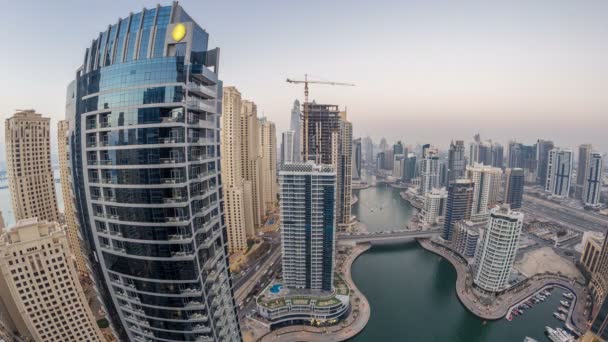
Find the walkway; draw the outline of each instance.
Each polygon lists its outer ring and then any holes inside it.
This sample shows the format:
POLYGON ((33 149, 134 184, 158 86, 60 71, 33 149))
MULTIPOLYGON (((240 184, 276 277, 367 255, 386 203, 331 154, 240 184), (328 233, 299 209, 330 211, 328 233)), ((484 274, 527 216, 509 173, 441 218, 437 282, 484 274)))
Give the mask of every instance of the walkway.
POLYGON ((345 260, 338 266, 338 270, 348 284, 351 290, 351 314, 340 324, 335 326, 318 328, 310 326, 292 326, 278 329, 268 333, 260 339, 263 342, 271 342, 318 341, 342 341, 350 339, 362 331, 369 321, 370 315, 370 308, 369 303, 366 298, 356 287, 352 279, 351 272, 351 267, 353 263, 359 256, 370 248, 370 245, 358 245, 351 248, 345 260))
POLYGON ((587 294, 586 288, 581 284, 569 279, 556 274, 542 274, 536 275, 502 293, 490 304, 483 304, 472 290, 472 280, 466 263, 463 258, 444 246, 440 244, 427 239, 419 240, 420 245, 425 249, 442 257, 450 262, 454 267, 457 273, 456 290, 458 297, 461 302, 470 312, 483 319, 491 320, 495 320, 503 318, 511 307, 531 296, 541 289, 549 285, 560 286, 568 289, 573 292, 578 300, 574 303, 575 307, 572 317, 572 322, 579 331, 585 331, 585 305, 587 294))
POLYGON ((411 230, 396 229, 394 230, 376 232, 371 232, 347 234, 339 234, 338 237, 339 242, 349 242, 364 243, 378 241, 400 241, 400 239, 429 238, 441 234, 441 229, 411 230))

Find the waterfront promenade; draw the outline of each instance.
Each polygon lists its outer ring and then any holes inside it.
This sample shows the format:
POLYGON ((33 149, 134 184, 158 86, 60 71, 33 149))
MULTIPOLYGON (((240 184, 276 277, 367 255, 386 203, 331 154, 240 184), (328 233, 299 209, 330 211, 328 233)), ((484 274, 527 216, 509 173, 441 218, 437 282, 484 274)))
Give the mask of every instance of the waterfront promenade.
POLYGON ((575 306, 570 319, 570 324, 580 331, 586 331, 586 314, 585 309, 587 294, 587 290, 583 285, 572 280, 555 274, 539 274, 530 278, 500 294, 497 298, 490 303, 483 303, 472 289, 472 281, 466 261, 460 256, 445 246, 428 239, 420 239, 419 244, 426 250, 441 256, 452 264, 457 273, 456 290, 460 302, 472 313, 482 319, 491 320, 497 320, 503 318, 512 307, 523 301, 545 287, 551 285, 568 289, 573 292, 576 297, 575 306))
POLYGON ((263 342, 281 342, 304 341, 342 341, 350 339, 362 331, 367 324, 371 315, 369 301, 358 289, 352 279, 351 270, 352 264, 357 258, 371 247, 369 244, 359 244, 349 249, 347 254, 344 259, 338 261, 337 270, 350 287, 351 293, 351 310, 349 315, 344 321, 337 325, 326 327, 298 326, 291 326, 282 328, 269 332, 258 339, 263 342))

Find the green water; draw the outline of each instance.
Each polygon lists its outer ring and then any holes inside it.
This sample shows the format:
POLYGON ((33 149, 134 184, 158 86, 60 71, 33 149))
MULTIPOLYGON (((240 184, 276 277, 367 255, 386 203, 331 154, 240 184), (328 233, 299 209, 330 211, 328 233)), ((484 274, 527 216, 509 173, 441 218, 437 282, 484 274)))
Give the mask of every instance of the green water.
MULTIPOLYGON (((556 327, 564 325, 551 315, 558 308, 562 292, 558 289, 544 302, 538 304, 511 322, 504 320, 484 322, 471 314, 460 304, 455 292, 456 273, 448 262, 433 254, 424 250, 415 242, 396 245, 375 246, 356 260, 352 272, 354 281, 371 303, 371 318, 365 329, 351 341, 357 342, 388 341, 485 341, 500 342, 523 341, 527 335, 541 341, 548 341, 544 334, 544 326, 556 327)), ((407 221, 416 211, 398 196, 399 190, 382 185, 354 192, 359 196, 359 202, 353 206, 353 213, 373 231, 403 227, 407 221)))

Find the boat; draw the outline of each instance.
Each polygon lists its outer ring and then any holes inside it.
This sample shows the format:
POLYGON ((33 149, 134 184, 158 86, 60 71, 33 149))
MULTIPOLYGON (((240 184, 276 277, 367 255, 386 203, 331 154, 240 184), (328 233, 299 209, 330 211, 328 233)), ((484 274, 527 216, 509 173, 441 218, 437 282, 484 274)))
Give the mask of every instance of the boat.
POLYGON ((552 294, 548 291, 544 291, 542 294, 547 297, 551 295, 552 294))
POLYGON ((536 339, 526 336, 524 340, 524 342, 539 342, 536 339))
POLYGON ((569 334, 559 328, 555 329, 549 327, 545 327, 545 332, 551 341, 556 342, 574 342, 574 338, 569 334))
POLYGON ((512 321, 513 317, 511 313, 509 313, 506 317, 507 321, 510 321, 508 322, 512 321))
POLYGON ((561 303, 560 304, 567 308, 571 307, 570 306, 570 302, 568 301, 563 300, 559 302, 561 303))
POLYGON ((569 292, 565 292, 563 295, 563 297, 568 298, 566 299, 572 300, 574 298, 573 294, 569 292))
POLYGON ((557 312, 554 312, 553 315, 558 319, 562 321, 565 321, 566 319, 565 315, 561 313, 557 312))
POLYGON ((566 308, 560 306, 558 309, 558 311, 563 312, 561 313, 568 314, 569 312, 570 311, 566 308))

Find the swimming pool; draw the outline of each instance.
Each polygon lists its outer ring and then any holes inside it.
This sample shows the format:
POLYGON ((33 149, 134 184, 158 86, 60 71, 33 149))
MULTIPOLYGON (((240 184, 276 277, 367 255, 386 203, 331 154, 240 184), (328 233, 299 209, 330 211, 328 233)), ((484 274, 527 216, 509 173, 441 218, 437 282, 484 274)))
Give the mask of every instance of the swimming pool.
POLYGON ((273 285, 270 289, 270 293, 276 294, 279 293, 283 286, 281 285, 283 284, 277 284, 273 285))

